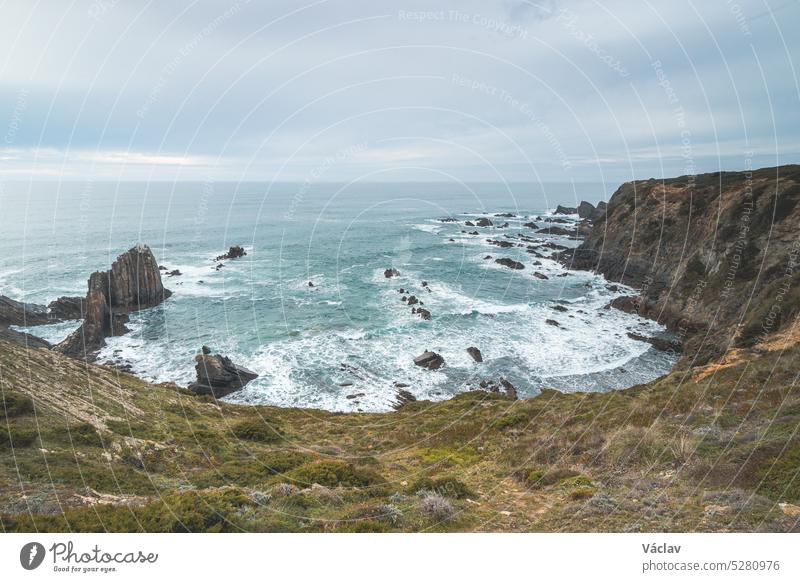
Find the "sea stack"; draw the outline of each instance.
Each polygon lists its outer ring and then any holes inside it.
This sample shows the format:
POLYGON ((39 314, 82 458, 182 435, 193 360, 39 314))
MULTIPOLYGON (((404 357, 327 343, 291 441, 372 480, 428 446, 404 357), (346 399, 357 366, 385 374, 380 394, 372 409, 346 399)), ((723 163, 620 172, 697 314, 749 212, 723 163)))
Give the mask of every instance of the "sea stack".
POLYGON ((143 244, 139 244, 118 257, 114 262, 110 270, 92 273, 88 282, 88 290, 84 305, 84 322, 80 327, 55 348, 70 356, 90 357, 105 344, 105 338, 125 333, 129 313, 157 306, 173 293, 163 287, 159 268, 151 249, 143 244))

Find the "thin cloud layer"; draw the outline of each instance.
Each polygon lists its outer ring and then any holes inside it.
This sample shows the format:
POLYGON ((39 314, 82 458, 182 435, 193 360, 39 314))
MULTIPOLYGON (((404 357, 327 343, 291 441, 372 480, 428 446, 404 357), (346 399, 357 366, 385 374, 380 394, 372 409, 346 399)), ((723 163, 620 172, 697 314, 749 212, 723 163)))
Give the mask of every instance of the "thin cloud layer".
POLYGON ((54 1, 4 3, 0 32, 0 100, 4 117, 0 157, 6 177, 30 177, 301 181, 324 163, 329 182, 369 176, 390 180, 435 180, 445 175, 468 181, 600 181, 604 182, 795 162, 800 158, 800 92, 795 62, 800 53, 792 25, 800 20, 799 2, 516 2, 354 2, 336 1, 255 3, 247 0, 155 3, 96 0, 69 4, 54 1))

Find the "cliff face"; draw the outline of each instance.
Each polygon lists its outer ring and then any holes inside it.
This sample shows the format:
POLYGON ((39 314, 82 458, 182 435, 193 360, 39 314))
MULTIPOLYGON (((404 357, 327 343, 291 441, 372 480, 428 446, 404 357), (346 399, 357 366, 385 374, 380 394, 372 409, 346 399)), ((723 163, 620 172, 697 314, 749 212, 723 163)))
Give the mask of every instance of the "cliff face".
POLYGON ((800 166, 790 165, 747 172, 726 172, 624 183, 612 196, 604 216, 599 216, 584 243, 575 251, 562 254, 561 260, 575 268, 597 270, 608 278, 641 289, 641 294, 634 302, 619 301, 615 306, 654 318, 685 336, 684 364, 704 363, 735 346, 751 346, 785 327, 799 314, 800 292, 797 262, 800 251, 800 166))
POLYGON ((149 247, 140 244, 121 255, 114 262, 110 270, 103 272, 95 272, 89 278, 87 295, 84 303, 85 309, 84 321, 82 326, 56 347, 59 351, 72 356, 88 356, 102 346, 106 337, 126 333, 127 313, 152 307, 160 303, 170 296, 171 292, 163 287, 157 262, 149 247))

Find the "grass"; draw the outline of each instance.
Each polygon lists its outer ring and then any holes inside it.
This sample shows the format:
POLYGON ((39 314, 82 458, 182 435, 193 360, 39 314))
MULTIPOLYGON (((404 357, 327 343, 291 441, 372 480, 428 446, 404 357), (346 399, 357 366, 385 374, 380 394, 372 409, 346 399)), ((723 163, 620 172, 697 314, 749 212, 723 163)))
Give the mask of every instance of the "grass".
POLYGON ((340 414, 314 410, 242 407, 190 396, 168 385, 153 385, 114 371, 92 366, 92 374, 59 356, 0 342, 0 377, 4 406, 0 427, 0 521, 3 531, 383 531, 627 531, 633 527, 646 531, 796 531, 799 525, 781 511, 779 503, 800 503, 800 439, 800 391, 795 384, 800 348, 752 355, 697 382, 680 370, 650 383, 617 392, 565 394, 546 389, 536 398, 516 402, 485 392, 464 393, 442 403, 419 401, 388 414, 340 414), (723 514, 705 512, 711 504, 743 508, 723 514))

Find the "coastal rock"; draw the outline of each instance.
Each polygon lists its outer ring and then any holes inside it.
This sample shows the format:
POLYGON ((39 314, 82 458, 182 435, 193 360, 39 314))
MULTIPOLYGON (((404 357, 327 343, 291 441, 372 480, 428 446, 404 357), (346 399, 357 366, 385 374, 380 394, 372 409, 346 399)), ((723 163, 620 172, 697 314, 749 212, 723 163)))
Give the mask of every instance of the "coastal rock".
POLYGON ((582 219, 592 219, 596 211, 595 206, 590 203, 586 201, 582 201, 577 208, 577 212, 578 216, 582 219))
POLYGON ((504 213, 498 213, 494 214, 495 217, 510 218, 515 218, 516 214, 508 212, 504 213))
POLYGON ((89 357, 105 343, 105 338, 125 333, 129 313, 158 305, 170 296, 171 292, 163 287, 160 271, 151 250, 145 245, 140 244, 119 256, 108 271, 93 273, 89 278, 87 295, 85 300, 84 319, 82 326, 55 347, 60 351, 71 356, 89 357))
POLYGON ((475 225, 476 224, 471 221, 467 220, 466 222, 465 220, 465 226, 474 227, 475 225))
POLYGON ((483 217, 485 218, 481 218, 477 221, 476 226, 481 227, 488 227, 493 226, 493 224, 491 220, 487 218, 483 217))
POLYGON ((39 325, 49 323, 48 318, 47 308, 43 306, 34 304, 24 303, 11 299, 5 296, 0 296, 0 326, 8 326, 12 325, 21 326, 26 326, 39 325))
POLYGON ((400 276, 400 272, 395 268, 389 268, 384 271, 384 277, 387 278, 391 278, 395 277, 400 276))
POLYGON ((562 227, 552 226, 547 226, 538 230, 538 232, 542 234, 555 235, 562 236, 566 236, 570 237, 576 234, 576 230, 567 229, 562 227))
POLYGON ((546 280, 550 279, 549 278, 548 276, 542 273, 538 272, 534 272, 533 275, 535 277, 539 279, 546 280))
POLYGON ((167 275, 167 276, 171 277, 180 276, 182 275, 181 271, 179 269, 175 269, 173 270, 168 272, 167 275))
POLYGON ((482 354, 480 350, 476 347, 468 347, 466 350, 476 363, 482 363, 483 361, 482 354))
POLYGON ((63 296, 51 302, 48 306, 49 317, 61 320, 72 320, 83 319, 86 307, 86 302, 84 297, 75 297, 63 296))
POLYGON ((548 325, 556 327, 560 327, 560 323, 558 321, 551 319, 546 319, 545 322, 548 325))
POLYGON ((215 262, 223 260, 234 259, 242 257, 247 254, 245 250, 241 245, 235 245, 231 246, 227 252, 218 256, 214 260, 215 262))
POLYGON ((495 263, 502 265, 514 270, 521 270, 525 268, 523 264, 519 262, 509 258, 502 258, 498 259, 495 259, 495 263))
POLYGON ((403 384, 403 385, 396 384, 398 387, 395 401, 391 406, 396 410, 397 410, 412 402, 414 402, 418 399, 409 391, 403 388, 407 385, 403 384))
POLYGON ((438 221, 442 223, 453 223, 458 222, 458 220, 454 218, 450 217, 445 217, 447 218, 439 218, 438 221))
POLYGON ((516 388, 507 380, 505 378, 501 378, 500 383, 503 387, 505 391, 506 396, 514 400, 518 400, 518 396, 516 388))
POLYGON ((419 303, 418 297, 417 299, 416 296, 412 295, 408 297, 407 301, 408 305, 414 305, 419 303))
POLYGON ((443 366, 445 362, 443 357, 437 353, 430 351, 426 351, 422 354, 414 358, 414 364, 431 370, 437 370, 443 366))
POLYGON ((431 318, 431 312, 424 308, 418 308, 415 313, 424 320, 430 320, 431 318))
POLYGON ((671 353, 680 353, 682 346, 681 342, 675 340, 671 340, 663 338, 643 336, 643 335, 631 332, 627 332, 628 337, 634 340, 648 343, 658 350, 671 353))
POLYGON ((515 246, 514 243, 508 241, 498 240, 489 239, 487 242, 492 245, 497 246, 501 248, 509 248, 515 246))
POLYGON ((196 381, 188 386, 189 390, 198 395, 212 395, 216 398, 221 398, 244 387, 249 382, 259 376, 255 373, 235 364, 228 358, 224 356, 204 353, 195 357, 196 364, 195 368, 197 376, 196 381))
POLYGON ((534 229, 538 229, 538 225, 534 222, 528 222, 521 225, 524 227, 534 229))
POLYGON ((573 215, 577 213, 577 208, 573 207, 567 207, 560 205, 558 205, 554 213, 554 214, 569 215, 573 215))

